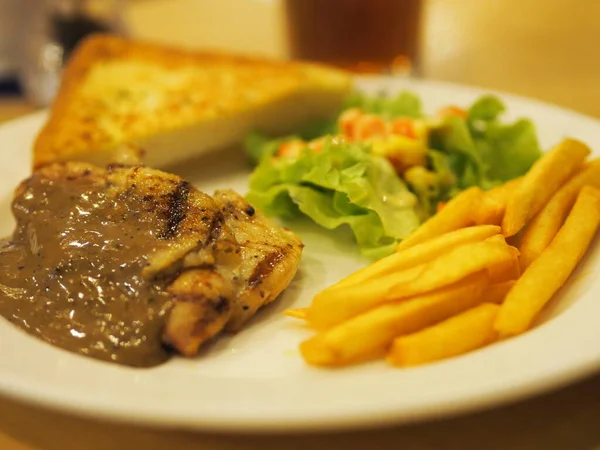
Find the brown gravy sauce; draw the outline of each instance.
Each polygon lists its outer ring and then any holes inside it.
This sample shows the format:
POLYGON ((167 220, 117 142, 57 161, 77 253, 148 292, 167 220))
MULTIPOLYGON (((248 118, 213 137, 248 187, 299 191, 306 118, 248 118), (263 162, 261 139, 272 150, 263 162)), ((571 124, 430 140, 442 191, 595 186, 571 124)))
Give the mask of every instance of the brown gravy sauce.
POLYGON ((35 336, 67 350, 99 359, 137 367, 150 367, 164 362, 170 355, 161 342, 161 334, 170 306, 170 298, 165 290, 166 280, 145 280, 141 275, 148 255, 167 243, 160 239, 161 226, 155 214, 140 212, 140 202, 133 196, 117 199, 108 197, 106 186, 84 175, 75 179, 54 181, 34 174, 14 200, 13 211, 17 226, 12 238, 0 241, 0 314, 15 325, 35 336))

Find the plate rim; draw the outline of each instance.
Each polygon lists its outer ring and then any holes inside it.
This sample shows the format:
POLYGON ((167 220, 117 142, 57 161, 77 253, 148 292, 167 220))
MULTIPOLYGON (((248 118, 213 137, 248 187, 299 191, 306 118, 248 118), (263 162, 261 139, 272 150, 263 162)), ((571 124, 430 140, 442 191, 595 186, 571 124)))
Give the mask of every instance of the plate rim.
POLYGON ((159 416, 152 412, 138 412, 136 417, 121 412, 118 406, 105 407, 96 405, 94 411, 74 397, 65 403, 63 396, 60 403, 55 396, 45 395, 43 390, 36 391, 19 389, 5 390, 0 380, 0 394, 8 398, 28 405, 77 417, 103 421, 108 423, 152 427, 158 429, 177 429, 232 434, 263 435, 276 435, 307 432, 317 434, 335 432, 369 430, 392 426, 401 426, 445 420, 508 406, 518 402, 538 398, 591 377, 600 370, 600 358, 576 367, 572 366, 558 376, 550 374, 521 385, 518 389, 507 387, 505 391, 499 391, 477 400, 470 398, 469 402, 437 404, 437 410, 423 409, 409 412, 383 411, 378 414, 363 415, 355 413, 323 421, 322 417, 312 418, 276 417, 250 418, 231 417, 225 420, 204 415, 199 419, 183 415, 159 416), (264 423, 278 419, 279 421, 266 427, 264 423))

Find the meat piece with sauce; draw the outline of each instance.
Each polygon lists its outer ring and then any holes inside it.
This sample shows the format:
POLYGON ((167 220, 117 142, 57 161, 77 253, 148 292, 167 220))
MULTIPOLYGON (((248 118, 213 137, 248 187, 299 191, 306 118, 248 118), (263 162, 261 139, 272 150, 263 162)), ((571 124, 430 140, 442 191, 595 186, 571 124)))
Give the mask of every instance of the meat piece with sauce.
POLYGON ((303 244, 292 232, 269 221, 233 191, 217 191, 212 197, 197 190, 177 176, 141 166, 110 166, 105 170, 88 164, 71 162, 49 165, 37 171, 16 189, 13 208, 17 226, 12 237, 0 243, 0 264, 6 269, 0 275, 0 314, 18 326, 50 343, 81 354, 132 366, 153 366, 168 358, 166 345, 187 356, 195 355, 202 344, 224 330, 237 331, 262 306, 276 299, 292 280, 298 267, 303 244))

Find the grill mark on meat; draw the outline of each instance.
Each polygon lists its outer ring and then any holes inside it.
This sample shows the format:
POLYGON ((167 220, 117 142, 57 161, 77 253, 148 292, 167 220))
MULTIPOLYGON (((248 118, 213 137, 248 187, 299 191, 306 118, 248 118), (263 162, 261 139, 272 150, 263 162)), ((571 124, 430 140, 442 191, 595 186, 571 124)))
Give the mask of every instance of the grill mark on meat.
POLYGON ((247 284, 251 287, 255 287, 267 276, 274 270, 275 266, 285 258, 288 252, 288 250, 284 248, 278 248, 268 254, 255 268, 252 274, 248 279, 247 284))
POLYGON ((116 170, 128 167, 128 165, 121 163, 111 163, 106 166, 108 173, 114 173, 116 170))
POLYGON ((169 194, 167 214, 167 220, 165 230, 158 235, 159 239, 171 239, 176 236, 180 224, 185 218, 187 211, 187 202, 190 189, 190 185, 188 181, 183 181, 178 183, 175 189, 169 194))
POLYGON ((124 169, 133 169, 136 167, 141 167, 134 163, 129 163, 113 162, 115 163, 111 163, 106 166, 106 170, 108 174, 112 174, 124 169))
POLYGON ((220 296, 219 296, 213 304, 214 308, 216 312, 221 313, 229 309, 229 301, 226 297, 220 296))
POLYGON ((203 247, 207 247, 215 244, 219 238, 220 234, 221 234, 224 221, 224 215, 218 210, 213 217, 210 224, 209 229, 208 235, 203 247))
POLYGON ((136 178, 141 168, 140 166, 135 166, 137 167, 132 168, 130 172, 127 176, 128 180, 130 180, 131 186, 130 184, 130 189, 136 187, 136 185, 134 181, 136 178))

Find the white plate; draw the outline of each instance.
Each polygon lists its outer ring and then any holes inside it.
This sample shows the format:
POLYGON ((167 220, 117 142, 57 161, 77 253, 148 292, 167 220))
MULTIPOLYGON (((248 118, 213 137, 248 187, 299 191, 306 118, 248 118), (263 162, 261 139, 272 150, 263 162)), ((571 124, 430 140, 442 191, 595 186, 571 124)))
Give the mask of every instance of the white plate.
MULTIPOLYGON (((321 232, 306 224, 297 228, 307 245, 298 278, 278 302, 262 311, 248 327, 235 336, 222 338, 198 357, 187 361, 179 357, 156 369, 132 369, 96 361, 57 349, 29 336, 4 321, 0 321, 0 392, 23 400, 84 415, 163 426, 239 431, 323 430, 415 421, 488 407, 530 396, 572 382, 600 368, 600 307, 599 250, 597 244, 549 310, 544 323, 527 334, 459 358, 409 370, 391 369, 381 362, 335 371, 315 369, 304 365, 295 348, 309 333, 279 313, 289 306, 306 306, 315 292, 363 264, 348 244, 347 237, 321 232)), ((44 117, 41 113, 0 127, 0 219, 0 231, 7 235, 13 226, 8 207, 13 187, 28 174, 32 140, 44 117)), ((568 135, 579 138, 598 150, 600 146, 600 121, 542 103, 502 94, 511 118, 526 116, 535 120, 544 149, 568 135)), ((361 84, 368 90, 411 88, 421 95, 429 112, 448 104, 467 105, 484 90, 430 82, 381 79, 369 79, 361 84)), ((240 154, 210 157, 183 172, 205 190, 228 186, 246 192, 247 172, 240 154)))

